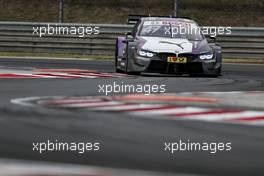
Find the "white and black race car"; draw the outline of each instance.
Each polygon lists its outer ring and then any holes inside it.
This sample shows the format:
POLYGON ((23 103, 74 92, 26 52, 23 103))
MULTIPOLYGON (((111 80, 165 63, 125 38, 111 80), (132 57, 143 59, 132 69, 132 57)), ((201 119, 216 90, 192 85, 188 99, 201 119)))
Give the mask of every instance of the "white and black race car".
POLYGON ((215 43, 215 39, 213 37, 208 41, 201 31, 197 23, 191 19, 171 17, 150 17, 130 16, 129 21, 131 23, 136 22, 132 32, 128 32, 125 37, 118 37, 116 43, 115 66, 117 72, 130 73, 152 72, 159 73, 191 74, 189 75, 201 74, 215 76, 221 75, 222 61, 221 50, 221 46, 215 43))

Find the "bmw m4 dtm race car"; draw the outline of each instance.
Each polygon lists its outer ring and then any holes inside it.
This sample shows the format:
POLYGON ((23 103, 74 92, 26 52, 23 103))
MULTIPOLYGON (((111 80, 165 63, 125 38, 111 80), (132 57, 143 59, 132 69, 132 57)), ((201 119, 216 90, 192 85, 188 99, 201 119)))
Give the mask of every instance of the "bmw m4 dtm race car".
POLYGON ((215 76, 221 75, 222 61, 221 50, 221 46, 215 43, 215 39, 213 37, 209 40, 204 36, 196 22, 187 18, 165 17, 153 17, 129 16, 128 23, 134 25, 133 31, 126 33, 126 37, 118 37, 116 42, 115 65, 116 72, 130 73, 133 74, 144 72, 163 73, 188 74, 192 75, 201 74, 215 76))

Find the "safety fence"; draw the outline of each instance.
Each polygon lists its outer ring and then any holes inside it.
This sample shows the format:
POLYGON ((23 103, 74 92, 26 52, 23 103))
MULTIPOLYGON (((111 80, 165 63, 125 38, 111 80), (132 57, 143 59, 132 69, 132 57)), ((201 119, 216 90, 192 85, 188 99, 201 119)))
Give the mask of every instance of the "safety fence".
MULTIPOLYGON (((41 52, 46 53, 70 53, 88 55, 110 55, 114 56, 115 48, 115 41, 117 36, 124 36, 126 32, 132 31, 133 26, 126 25, 92 24, 64 24, 49 23, 52 26, 57 26, 77 29, 81 27, 92 29, 97 28, 101 33, 97 35, 95 34, 82 36, 76 35, 64 35, 60 34, 46 35, 41 37, 34 32, 35 28, 48 25, 48 23, 40 23, 16 22, 0 22, 0 51, 30 52, 37 53, 41 52)), ((264 28, 252 27, 232 27, 232 35, 222 35, 217 37, 217 41, 223 48, 223 55, 226 57, 234 57, 238 58, 242 57, 247 58, 264 58, 264 28)))

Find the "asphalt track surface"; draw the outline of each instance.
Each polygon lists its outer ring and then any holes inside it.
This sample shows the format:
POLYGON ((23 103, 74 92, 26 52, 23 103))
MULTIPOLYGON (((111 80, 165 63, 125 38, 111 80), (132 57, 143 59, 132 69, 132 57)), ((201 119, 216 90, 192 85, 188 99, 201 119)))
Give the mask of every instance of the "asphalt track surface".
MULTIPOLYGON (((264 91, 264 65, 245 65, 225 64, 223 70, 223 76, 218 78, 196 77, 177 77, 165 75, 151 75, 119 78, 85 79, 1 79, 0 94, 0 158, 10 158, 32 160, 50 161, 122 168, 138 169, 177 173, 189 173, 207 175, 264 175, 264 128, 260 126, 253 126, 192 121, 178 121, 156 120, 138 118, 112 113, 105 113, 82 111, 71 111, 55 109, 32 108, 11 104, 10 100, 15 98, 41 96, 88 96, 101 95, 98 91, 98 84, 110 84, 114 81, 132 84, 166 84, 166 93, 205 91, 264 91), (41 155, 32 151, 32 141, 46 141, 47 139, 52 140, 79 142, 88 141, 101 143, 101 152, 91 152, 83 154, 79 154, 72 152, 48 152, 41 155), (179 152, 172 154, 164 152, 164 142, 168 141, 189 140, 194 141, 204 141, 209 142, 232 141, 232 151, 213 154, 206 152, 179 152)), ((33 60, 19 59, 0 59, 0 65, 10 67, 58 68, 92 69, 104 72, 113 72, 113 62, 105 61, 33 60)))

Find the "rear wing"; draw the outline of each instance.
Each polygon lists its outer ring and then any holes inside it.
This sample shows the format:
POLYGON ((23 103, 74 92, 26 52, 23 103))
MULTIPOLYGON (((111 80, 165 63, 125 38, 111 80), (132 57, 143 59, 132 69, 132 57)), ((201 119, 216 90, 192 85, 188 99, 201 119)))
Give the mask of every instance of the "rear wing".
POLYGON ((135 25, 141 18, 146 17, 150 17, 146 15, 129 15, 128 17, 127 24, 130 25, 135 25))
POLYGON ((127 24, 130 25, 135 25, 141 18, 148 17, 155 17, 159 18, 157 17, 163 18, 161 17, 166 18, 172 18, 187 19, 192 20, 191 18, 187 17, 183 17, 167 16, 159 16, 143 15, 129 15, 128 17, 127 24))

